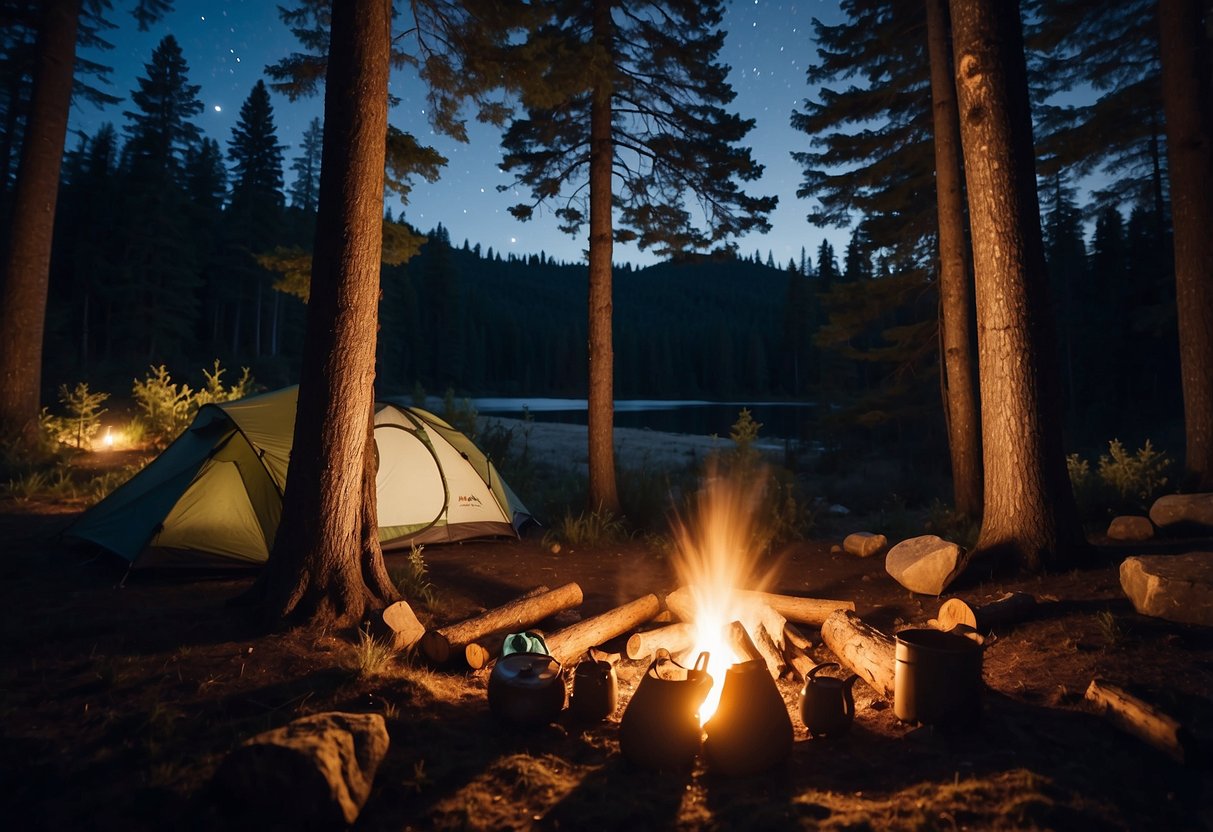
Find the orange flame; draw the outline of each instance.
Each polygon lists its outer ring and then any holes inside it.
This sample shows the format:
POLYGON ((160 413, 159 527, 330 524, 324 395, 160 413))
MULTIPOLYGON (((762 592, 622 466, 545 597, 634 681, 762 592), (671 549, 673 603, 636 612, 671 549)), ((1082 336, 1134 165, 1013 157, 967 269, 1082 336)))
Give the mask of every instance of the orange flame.
POLYGON ((725 671, 739 660, 726 636, 727 626, 734 620, 748 618, 737 589, 764 589, 771 575, 758 575, 758 557, 767 540, 757 522, 757 512, 766 484, 766 475, 727 477, 710 472, 705 484, 698 494, 688 519, 677 515, 673 522, 675 542, 674 565, 680 581, 689 587, 694 606, 695 641, 690 656, 697 656, 705 650, 710 656, 708 669, 714 680, 713 688, 699 710, 700 723, 704 724, 711 718, 719 702, 725 671))

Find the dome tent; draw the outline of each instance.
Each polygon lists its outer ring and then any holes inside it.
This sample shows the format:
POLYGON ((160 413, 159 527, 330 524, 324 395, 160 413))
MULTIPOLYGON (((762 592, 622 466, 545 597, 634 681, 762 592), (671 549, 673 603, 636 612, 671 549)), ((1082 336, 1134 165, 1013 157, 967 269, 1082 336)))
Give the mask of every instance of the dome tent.
MULTIPOLYGON (((81 516, 66 534, 101 545, 139 566, 261 565, 267 559, 279 522, 292 441, 297 398, 297 386, 232 401, 204 405, 182 435, 135 476, 81 516)), ((514 536, 531 515, 485 456, 462 432, 426 410, 379 402, 375 406, 375 436, 379 459, 377 486, 380 542, 386 551, 417 544, 499 536, 514 536)))

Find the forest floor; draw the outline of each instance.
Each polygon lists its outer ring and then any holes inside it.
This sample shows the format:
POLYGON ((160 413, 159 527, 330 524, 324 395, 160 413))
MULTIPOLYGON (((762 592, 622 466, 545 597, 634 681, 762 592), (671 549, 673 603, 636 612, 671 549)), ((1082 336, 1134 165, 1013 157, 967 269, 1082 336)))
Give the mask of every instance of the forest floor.
MULTIPOLYGON (((251 584, 250 574, 130 574, 114 559, 70 546, 58 536, 79 508, 43 502, 0 504, 0 641, 0 774, 8 817, 21 829, 211 829, 224 825, 209 781, 223 755, 246 738, 303 715, 332 710, 382 713, 391 741, 356 829, 985 829, 1213 829, 1213 630, 1137 616, 1118 585, 1118 564, 1127 554, 1213 550, 1213 539, 1172 539, 1128 546, 1098 538, 1092 559, 1070 572, 1028 578, 963 576, 948 592, 975 601, 1022 589, 1039 598, 1038 614, 994 636, 983 652, 985 695, 979 724, 962 733, 900 723, 890 703, 861 682, 855 686, 857 716, 849 734, 811 740, 799 720, 796 680, 778 682, 797 734, 790 761, 766 775, 729 779, 702 765, 676 776, 634 770, 619 755, 618 722, 647 665, 621 662, 619 707, 607 721, 586 727, 563 721, 530 732, 505 728, 488 713, 485 672, 433 668, 404 656, 373 676, 357 671, 356 632, 269 632, 224 604, 251 584), (1127 687, 1183 721, 1203 742, 1203 755, 1183 765, 1115 728, 1084 701, 1084 691, 1095 677, 1127 687)), ((427 624, 453 622, 540 585, 577 581, 585 593, 580 615, 590 616, 645 593, 671 589, 678 583, 660 546, 641 539, 593 547, 565 546, 558 553, 538 536, 522 540, 425 547, 436 602, 417 611, 427 624)), ((882 557, 859 559, 832 549, 852 527, 819 528, 814 539, 788 544, 772 555, 777 593, 853 600, 861 618, 888 633, 933 617, 943 599, 909 594, 885 574, 882 557)), ((811 652, 816 661, 836 660, 820 645, 811 652)))

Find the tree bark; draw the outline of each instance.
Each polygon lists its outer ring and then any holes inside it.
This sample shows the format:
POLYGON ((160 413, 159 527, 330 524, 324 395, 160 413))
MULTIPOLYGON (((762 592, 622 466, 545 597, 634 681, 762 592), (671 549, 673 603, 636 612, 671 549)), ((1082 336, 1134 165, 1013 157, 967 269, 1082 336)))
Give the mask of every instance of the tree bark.
POLYGON ((81 0, 47 0, 35 50, 34 86, 16 181, 0 305, 0 434, 31 444, 36 442, 41 401, 41 376, 44 332, 56 203, 74 76, 74 65, 81 0))
POLYGON ((950 28, 946 0, 925 0, 932 97, 938 221, 941 379, 952 472, 955 510, 966 517, 978 518, 982 507, 982 490, 978 408, 972 348, 972 327, 973 305, 969 273, 962 182, 958 115, 948 39, 950 28))
POLYGON ((333 3, 325 104, 324 158, 311 287, 293 443, 298 452, 291 456, 280 524, 266 569, 267 613, 272 619, 321 626, 341 626, 359 623, 368 613, 400 597, 388 578, 377 536, 376 461, 372 417, 390 51, 391 0, 354 0, 333 3))
POLYGON ((1029 104, 1018 2, 952 0, 951 7, 958 100, 975 267, 984 478, 983 523, 975 551, 983 555, 1012 558, 1030 572, 1068 564, 1085 545, 1064 460, 1060 394, 1053 329, 1049 314, 1045 267, 1036 187, 1029 104))
MULTIPOLYGON (((620 507, 616 483, 613 438, 613 415, 612 270, 613 250, 612 221, 612 172, 613 152, 611 91, 608 79, 600 78, 593 92, 590 142, 589 197, 588 383, 587 425, 588 445, 589 507, 591 511, 619 514, 620 507)), ((594 0, 593 38, 604 49, 609 49, 612 28, 610 0, 594 0)))
POLYGON ((1201 17, 1200 0, 1159 0, 1160 49, 1162 57, 1162 94, 1166 124, 1171 199, 1180 356, 1186 444, 1184 486, 1196 490, 1213 490, 1213 233, 1213 106, 1210 102, 1210 51, 1201 17))

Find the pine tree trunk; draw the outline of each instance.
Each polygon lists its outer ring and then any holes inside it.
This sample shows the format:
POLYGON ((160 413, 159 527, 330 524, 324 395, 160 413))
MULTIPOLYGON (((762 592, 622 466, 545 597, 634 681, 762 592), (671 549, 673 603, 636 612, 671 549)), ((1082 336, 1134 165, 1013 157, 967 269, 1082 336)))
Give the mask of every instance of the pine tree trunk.
POLYGON ((56 202, 73 83, 75 52, 81 0, 47 0, 35 52, 34 87, 17 176, 0 305, 0 436, 20 436, 26 442, 36 441, 41 400, 41 376, 43 343, 56 202))
POLYGON ((309 453, 292 453, 280 525, 266 570, 267 612, 272 618, 325 626, 356 625, 371 611, 399 598, 388 578, 378 541, 374 474, 377 464, 371 423, 379 282, 385 142, 386 138, 391 0, 344 0, 333 4, 325 105, 324 162, 307 324, 293 446, 309 453))
POLYGON ((1180 355, 1186 442, 1184 486, 1199 490, 1213 490, 1213 115, 1210 100, 1210 49, 1201 24, 1201 3, 1197 0, 1159 0, 1160 44, 1162 56, 1162 89, 1166 126, 1172 211, 1180 355))
MULTIPOLYGON (((612 170, 613 154, 611 106, 611 92, 603 80, 595 88, 591 116, 589 187, 590 191, 589 283, 588 312, 588 432, 589 506, 591 510, 619 514, 620 508, 616 485, 613 434, 612 263, 613 253, 612 220, 612 170)), ((594 0, 594 39, 605 48, 609 46, 612 26, 610 0, 594 0)))
POLYGON ((1034 571, 1068 564, 1085 545, 1064 460, 1060 394, 1053 329, 1049 313, 1021 25, 1017 1, 951 0, 957 90, 974 255, 984 472, 984 511, 977 551, 987 555, 1013 557, 1023 568, 1034 571))
POLYGON ((951 460, 955 509, 961 515, 976 519, 981 513, 982 497, 978 407, 972 349, 972 309, 962 188, 959 127, 948 40, 949 28, 946 0, 926 0, 927 33, 931 72, 939 238, 940 349, 942 354, 942 385, 951 460))

